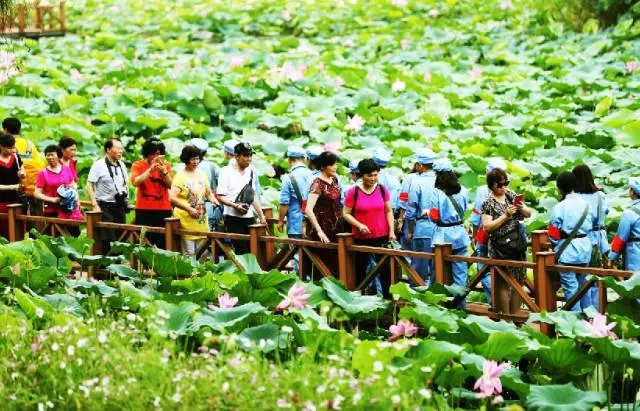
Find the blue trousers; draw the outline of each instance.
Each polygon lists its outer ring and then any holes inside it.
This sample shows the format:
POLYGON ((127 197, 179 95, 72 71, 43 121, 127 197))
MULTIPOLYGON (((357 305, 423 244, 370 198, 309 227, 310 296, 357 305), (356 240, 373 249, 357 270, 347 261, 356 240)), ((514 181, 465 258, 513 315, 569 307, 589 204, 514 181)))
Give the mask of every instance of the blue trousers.
MULTIPOLYGON (((468 264, 465 262, 452 262, 452 275, 454 284, 463 288, 467 288, 468 274, 468 264)), ((463 247, 452 250, 453 255, 463 256, 467 256, 469 251, 467 247, 463 247)), ((459 304, 458 308, 462 309, 466 309, 466 298, 459 304)))
MULTIPOLYGON (((295 254, 294 252, 293 263, 293 271, 297 274, 299 274, 299 254, 297 251, 295 254)), ((288 234, 289 239, 290 238, 297 239, 302 239, 302 234, 288 234)))
MULTIPOLYGON (((573 272, 560 272, 560 281, 566 301, 572 298, 586 281, 586 275, 582 274, 577 274, 573 272)), ((578 312, 585 309, 590 306, 593 306, 591 290, 588 290, 585 294, 570 310, 574 312, 578 312)))
MULTIPOLYGON (((425 281, 425 285, 429 286, 433 281, 433 260, 429 259, 413 258, 411 263, 412 267, 420 276, 425 281)), ((432 238, 421 238, 417 239, 414 239, 412 245, 413 251, 422 252, 433 252, 432 242, 432 238)))

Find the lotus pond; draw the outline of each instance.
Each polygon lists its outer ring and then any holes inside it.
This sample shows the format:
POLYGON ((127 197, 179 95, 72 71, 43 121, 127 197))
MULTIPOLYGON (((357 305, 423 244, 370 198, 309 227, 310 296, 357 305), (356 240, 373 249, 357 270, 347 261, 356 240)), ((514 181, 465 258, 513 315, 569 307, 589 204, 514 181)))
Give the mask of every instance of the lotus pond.
MULTIPOLYGON (((344 159, 361 158, 381 144, 393 149, 392 171, 408 170, 411 151, 426 144, 450 156, 466 187, 478 187, 488 156, 506 157, 516 190, 537 210, 528 228, 546 227, 548 210, 556 201, 553 179, 558 172, 586 161, 608 193, 612 209, 606 227, 613 232, 626 200, 625 179, 638 173, 640 133, 639 88, 640 25, 636 7, 614 27, 604 30, 591 23, 580 35, 545 17, 532 2, 377 0, 299 1, 263 0, 231 2, 192 0, 131 2, 81 0, 68 3, 68 33, 65 37, 3 45, 0 88, 0 116, 17 115, 25 123, 24 135, 44 146, 66 134, 79 140, 81 181, 106 138, 115 132, 127 144, 127 161, 139 158, 139 143, 148 136, 159 135, 174 154, 190 136, 201 136, 217 147, 232 136, 255 144, 260 152, 253 159, 260 172, 266 203, 276 204, 284 152, 289 145, 325 144, 338 148, 344 159)), ((527 325, 520 327, 444 308, 456 290, 436 285, 428 289, 411 289, 401 283, 391 289, 399 304, 349 292, 332 279, 303 284, 290 274, 261 271, 252 257, 242 256, 243 271, 228 263, 199 265, 176 254, 134 245, 115 245, 122 257, 88 256, 88 240, 41 237, 0 246, 0 279, 2 283, 0 346, 0 395, 5 409, 376 409, 523 408, 545 410, 582 410, 608 406, 612 409, 635 409, 640 369, 640 319, 635 298, 640 297, 640 275, 620 283, 608 277, 607 286, 623 297, 609 305, 606 319, 596 314, 545 313, 530 319, 554 324, 559 337, 550 339, 527 325), (98 281, 69 277, 73 262, 107 268, 111 276, 98 281), (131 253, 141 262, 137 270, 118 264, 131 253)))

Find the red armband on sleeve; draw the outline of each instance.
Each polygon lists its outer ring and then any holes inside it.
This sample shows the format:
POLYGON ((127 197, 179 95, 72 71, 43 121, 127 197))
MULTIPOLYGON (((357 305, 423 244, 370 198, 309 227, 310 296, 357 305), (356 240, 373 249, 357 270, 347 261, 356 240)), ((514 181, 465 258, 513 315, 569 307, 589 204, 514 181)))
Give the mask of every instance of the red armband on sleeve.
POLYGON ((475 208, 474 207, 473 212, 474 214, 481 215, 481 211, 475 208))
POLYGON ((301 204, 301 209, 302 213, 306 215, 306 212, 307 200, 303 200, 301 204))
POLYGON ((432 221, 439 221, 440 217, 439 214, 439 210, 436 208, 431 208, 428 213, 429 217, 432 221))
POLYGON ((561 232, 559 228, 550 224, 549 223, 548 230, 548 236, 555 240, 560 240, 561 238, 561 232))
POLYGON ((486 232, 484 231, 483 227, 480 227, 476 233, 476 235, 475 239, 477 244, 485 245, 488 244, 488 236, 486 232))
POLYGON ((401 192, 399 195, 399 200, 404 202, 408 202, 409 198, 409 196, 408 192, 401 192))
POLYGON ((625 246, 625 241, 623 240, 616 234, 611 244, 611 250, 616 253, 619 254, 621 253, 625 246))

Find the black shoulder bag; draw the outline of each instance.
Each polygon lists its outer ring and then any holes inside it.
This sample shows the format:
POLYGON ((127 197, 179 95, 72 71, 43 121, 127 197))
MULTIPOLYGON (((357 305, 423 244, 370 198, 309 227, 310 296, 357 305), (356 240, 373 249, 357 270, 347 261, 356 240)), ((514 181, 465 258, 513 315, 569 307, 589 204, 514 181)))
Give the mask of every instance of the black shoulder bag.
MULTIPOLYGON (((520 260, 525 252, 526 252, 527 246, 526 242, 521 233, 519 223, 515 223, 513 229, 499 237, 490 234, 491 246, 491 252, 493 256, 499 259, 513 259, 520 260)), ((511 204, 511 199, 507 197, 508 202, 511 204)))
POLYGON ((241 204, 245 204, 249 206, 253 203, 255 196, 255 192, 253 188, 253 170, 251 170, 250 180, 248 184, 243 187, 235 199, 235 203, 241 204))

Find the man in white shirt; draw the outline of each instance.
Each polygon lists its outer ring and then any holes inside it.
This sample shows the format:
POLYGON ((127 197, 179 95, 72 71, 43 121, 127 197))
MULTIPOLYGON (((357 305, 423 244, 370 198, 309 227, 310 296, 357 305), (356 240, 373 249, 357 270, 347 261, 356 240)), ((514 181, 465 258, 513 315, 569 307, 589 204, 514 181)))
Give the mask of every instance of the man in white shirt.
MULTIPOLYGON (((249 143, 239 143, 234 147, 235 161, 221 169, 217 189, 217 194, 220 201, 224 206, 225 231, 230 233, 249 234, 249 226, 255 223, 256 215, 260 223, 266 224, 266 219, 263 213, 259 195, 258 174, 251 165, 253 150, 249 143), (252 188, 251 193, 247 195, 247 190, 243 190, 248 184, 252 188)), ((249 252, 249 242, 233 241, 236 254, 241 255, 249 252)))

